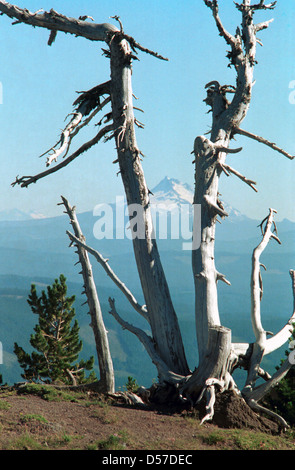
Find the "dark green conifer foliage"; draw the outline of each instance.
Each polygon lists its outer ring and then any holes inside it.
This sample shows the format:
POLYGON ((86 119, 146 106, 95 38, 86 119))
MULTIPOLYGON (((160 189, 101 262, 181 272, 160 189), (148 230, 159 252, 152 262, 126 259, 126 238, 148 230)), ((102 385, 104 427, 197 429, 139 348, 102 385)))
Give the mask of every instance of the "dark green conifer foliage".
POLYGON ((82 342, 79 337, 79 328, 77 320, 74 320, 75 312, 73 305, 76 296, 67 297, 67 291, 66 278, 60 274, 60 278, 55 280, 52 286, 47 286, 47 292, 43 291, 40 297, 38 296, 35 284, 31 286, 31 292, 28 298, 28 302, 33 313, 39 316, 39 322, 34 328, 35 333, 31 335, 30 343, 35 350, 30 354, 24 351, 16 342, 13 348, 20 365, 24 371, 22 377, 26 380, 30 380, 36 382, 44 382, 48 383, 59 382, 66 384, 75 384, 88 383, 97 380, 93 370, 94 358, 92 357, 86 361, 82 360, 78 361, 79 354, 82 349, 82 342), (90 375, 86 378, 85 371, 91 371, 90 375))

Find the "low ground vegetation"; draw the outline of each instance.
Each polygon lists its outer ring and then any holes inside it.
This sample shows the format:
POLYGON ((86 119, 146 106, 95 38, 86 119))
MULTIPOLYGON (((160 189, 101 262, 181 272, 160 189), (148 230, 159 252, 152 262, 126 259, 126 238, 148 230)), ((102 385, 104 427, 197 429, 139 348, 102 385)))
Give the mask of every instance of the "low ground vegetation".
MULTIPOLYGON (((199 412, 182 409, 172 412, 160 407, 145 407, 131 406, 93 392, 76 392, 54 388, 49 386, 31 384, 19 389, 12 387, 0 387, 0 450, 139 450, 295 450, 295 430, 291 429, 282 434, 270 429, 261 432, 250 419, 241 418, 242 428, 227 428, 215 423, 207 423, 201 426, 199 412)), ((227 420, 223 423, 227 427, 227 420)))

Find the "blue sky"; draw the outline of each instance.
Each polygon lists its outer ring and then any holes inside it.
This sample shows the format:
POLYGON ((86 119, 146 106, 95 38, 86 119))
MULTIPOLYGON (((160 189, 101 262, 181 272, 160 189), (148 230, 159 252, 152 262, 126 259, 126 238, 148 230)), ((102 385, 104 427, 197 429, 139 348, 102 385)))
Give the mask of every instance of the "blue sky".
MULTIPOLYGON (((109 61, 100 53, 104 43, 96 43, 60 33, 52 47, 47 46, 49 31, 20 24, 12 26, 9 18, 0 17, 0 79, 3 90, 3 102, 0 107, 1 118, 0 179, 1 189, 0 210, 16 208, 27 212, 36 211, 48 216, 59 215, 62 209, 56 206, 62 193, 79 211, 92 210, 97 203, 114 202, 116 195, 123 194, 122 182, 117 175, 118 166, 111 163, 116 158, 114 142, 99 144, 63 170, 26 189, 10 186, 16 175, 32 175, 44 170, 46 160, 37 157, 56 143, 66 115, 70 112, 78 90, 86 90, 109 79, 109 61)), ((133 90, 138 99, 135 104, 146 112, 136 116, 146 125, 144 130, 138 129, 137 138, 141 151, 146 155, 143 165, 148 185, 152 189, 164 176, 174 177, 193 186, 194 174, 191 151, 195 137, 208 132, 212 119, 205 104, 205 84, 212 80, 219 80, 221 84, 235 84, 235 74, 227 65, 225 42, 218 34, 210 11, 201 0, 186 0, 182 2, 171 0, 124 0, 93 1, 22 0, 18 5, 33 11, 53 8, 63 14, 74 17, 86 14, 93 16, 96 22, 111 22, 110 16, 119 15, 127 32, 143 45, 169 57, 169 62, 161 61, 141 52, 133 70, 133 90)), ((279 0, 274 11, 257 13, 257 22, 272 18, 276 19, 268 29, 258 34, 265 47, 258 47, 255 75, 256 80, 251 107, 242 127, 275 142, 289 152, 295 154, 295 105, 290 102, 290 82, 295 79, 294 0, 279 0)), ((220 189, 223 200, 253 218, 263 219, 271 206, 278 211, 278 219, 285 218, 295 220, 295 161, 291 161, 261 144, 240 137, 231 145, 244 147, 242 152, 228 157, 228 163, 249 178, 257 181, 258 195, 235 177, 221 176, 220 189)), ((240 22, 239 13, 231 0, 221 1, 220 13, 227 29, 233 33, 240 22)), ((97 129, 91 123, 75 146, 95 135, 97 129)))

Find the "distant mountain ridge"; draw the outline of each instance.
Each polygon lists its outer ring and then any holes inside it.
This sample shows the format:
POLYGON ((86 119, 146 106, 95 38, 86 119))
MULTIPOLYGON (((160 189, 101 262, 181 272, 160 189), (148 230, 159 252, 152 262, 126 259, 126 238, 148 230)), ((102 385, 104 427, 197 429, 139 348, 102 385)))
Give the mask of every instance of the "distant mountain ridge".
POLYGON ((15 208, 13 209, 0 211, 0 222, 7 221, 22 221, 36 219, 40 219, 45 218, 44 214, 33 212, 28 213, 15 208))
MULTIPOLYGON (((66 277, 72 293, 78 296, 77 308, 86 357, 94 353, 93 337, 89 324, 89 318, 80 306, 87 299, 81 298, 82 282, 79 266, 74 266, 78 259, 74 248, 70 248, 66 230, 71 230, 68 217, 64 215, 50 218, 38 218, 30 213, 26 214, 16 211, 5 212, 0 218, 0 340, 3 344, 5 365, 0 370, 5 381, 20 380, 13 351, 14 340, 21 344, 28 339, 35 321, 26 302, 31 283, 36 283, 39 289, 51 284, 62 272, 66 277)), ((218 285, 221 322, 232 330, 234 341, 248 341, 252 334, 250 315, 250 286, 251 256, 253 249, 261 241, 260 221, 252 220, 235 209, 225 204, 229 217, 216 227, 216 266, 231 283, 231 287, 222 284, 218 285)), ((295 223, 285 220, 276 224, 282 245, 271 242, 264 253, 262 262, 266 265, 267 271, 262 273, 264 286, 263 309, 265 328, 275 332, 281 328, 292 314, 293 305, 289 269, 295 268, 295 223)), ((130 319, 130 306, 99 265, 91 257, 94 276, 110 336, 111 350, 114 356, 118 385, 125 384, 129 375, 135 377, 139 383, 149 386, 155 376, 154 367, 143 353, 137 339, 128 333, 122 333, 121 329, 108 313, 108 296, 114 297, 120 304, 121 316, 130 319)), ((183 333, 187 352, 193 368, 196 364, 196 346, 194 312, 194 287, 190 251, 182 251, 181 240, 161 239, 157 241, 162 262, 183 333)), ((109 260, 111 267, 136 296, 139 302, 144 302, 133 253, 132 242, 128 239, 96 239, 93 232, 97 218, 92 211, 77 214, 83 232, 89 245, 101 252, 109 260)), ((152 205, 160 204, 169 210, 182 204, 191 204, 194 190, 187 184, 173 178, 166 177, 153 188, 150 197, 152 205)), ((284 356, 279 351, 275 363, 270 363, 271 368, 284 356)), ((136 317, 134 321, 135 326, 141 320, 136 317)), ((115 209, 116 204, 112 202, 110 206, 115 209)))
MULTIPOLYGON (((51 251, 62 251, 67 240, 65 232, 68 228, 68 217, 63 215, 52 217, 45 217, 41 214, 22 211, 15 209, 0 212, 0 247, 6 247, 31 249, 33 243, 36 249, 43 249, 51 251), (49 240, 54 240, 54 246, 49 240), (20 233, 22 240, 20 244, 20 233)), ((244 250, 246 247, 245 243, 253 244, 260 237, 261 233, 257 226, 261 222, 250 218, 243 214, 236 208, 223 201, 225 209, 229 216, 223 220, 221 224, 217 224, 217 233, 216 240, 217 248, 224 242, 232 242, 231 249, 235 251, 235 245, 241 240, 245 241, 240 249, 244 250)), ((188 184, 171 177, 166 176, 151 190, 150 199, 152 210, 156 209, 157 213, 173 211, 183 206, 192 207, 194 189, 188 184)), ((279 235, 283 235, 283 245, 280 251, 293 250, 295 246, 292 235, 295 230, 295 222, 286 219, 277 223, 279 235)), ((92 211, 80 212, 78 207, 78 217, 82 228, 88 241, 92 243, 95 238, 93 231, 98 216, 92 211)), ((132 249, 129 240, 116 239, 116 243, 110 243, 110 240, 102 239, 99 245, 109 253, 124 249, 132 249)), ((118 208, 116 202, 112 201, 105 204, 113 210, 113 219, 114 239, 117 221, 115 212, 118 208)), ((124 218, 119 218, 121 223, 128 225, 128 218, 125 200, 125 206, 123 206, 124 218)), ((122 208, 121 202, 118 209, 122 208)))
MULTIPOLYGON (((152 205, 157 204, 165 205, 168 210, 174 205, 187 204, 193 204, 193 196, 194 192, 192 187, 188 184, 180 181, 178 179, 166 176, 151 190, 150 200, 152 205)), ((41 213, 33 212, 25 212, 16 208, 14 209, 0 211, 0 222, 21 221, 44 219, 48 218, 41 213)), ((225 207, 229 214, 240 217, 245 217, 236 209, 226 204, 225 207)), ((113 205, 115 201, 108 201, 107 204, 113 205)), ((91 211, 87 211, 89 214, 91 211)))

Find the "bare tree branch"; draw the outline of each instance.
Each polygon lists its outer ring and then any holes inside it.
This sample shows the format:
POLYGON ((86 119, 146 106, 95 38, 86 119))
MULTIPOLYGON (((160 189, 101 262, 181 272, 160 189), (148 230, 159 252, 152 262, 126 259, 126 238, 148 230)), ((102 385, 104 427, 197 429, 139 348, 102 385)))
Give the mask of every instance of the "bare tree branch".
POLYGON ((53 153, 47 157, 47 159, 46 166, 50 166, 53 161, 55 161, 56 162, 58 158, 63 152, 69 148, 71 140, 71 134, 74 129, 76 129, 79 124, 80 124, 83 117, 83 112, 75 112, 73 117, 70 122, 62 132, 61 137, 59 143, 61 144, 59 149, 57 151, 54 146, 51 150, 53 153))
MULTIPOLYGON (((106 329, 104 324, 101 307, 98 296, 93 276, 92 268, 89 259, 87 251, 82 248, 77 244, 78 255, 82 268, 81 273, 83 277, 85 292, 91 318, 91 326, 94 334, 100 373, 100 382, 99 386, 106 392, 114 392, 115 388, 115 382, 113 364, 110 351, 108 338, 106 329)), ((65 208, 76 236, 79 239, 86 240, 82 232, 74 209, 69 203, 65 197, 61 196, 62 202, 65 208)))
POLYGON ((256 341, 253 345, 253 349, 250 360, 247 380, 244 388, 243 393, 248 396, 249 392, 253 390, 253 387, 258 377, 258 371, 260 367, 260 364, 264 354, 267 335, 272 333, 264 330, 261 320, 261 283, 262 281, 260 269, 261 265, 260 261, 260 257, 271 239, 272 238, 278 239, 272 232, 272 227, 274 223, 274 213, 277 212, 273 209, 269 209, 269 216, 261 222, 261 227, 266 220, 265 226, 263 229, 263 236, 262 240, 257 247, 253 250, 252 261, 251 284, 251 321, 256 341))
POLYGON ((251 5, 251 0, 243 0, 243 3, 241 4, 234 2, 238 10, 243 11, 247 10, 246 9, 254 11, 257 10, 265 10, 269 9, 271 10, 275 8, 277 1, 275 1, 267 5, 263 4, 265 0, 259 0, 261 1, 257 4, 255 4, 251 5))
POLYGON ((54 43, 57 36, 57 31, 51 31, 50 34, 48 41, 48 45, 50 46, 54 43))
POLYGON ((262 253, 265 249, 271 238, 276 238, 271 230, 274 222, 274 214, 277 212, 273 209, 269 209, 269 214, 267 218, 265 227, 263 231, 263 236, 262 240, 258 246, 254 249, 252 257, 251 291, 251 316, 253 329, 257 343, 261 343, 265 341, 265 335, 266 333, 262 326, 261 322, 260 301, 260 291, 261 287, 260 282, 260 257, 262 253))
MULTIPOLYGON (((69 123, 62 132, 59 140, 52 148, 43 153, 40 158, 52 151, 53 153, 48 155, 46 166, 50 166, 53 161, 57 161, 58 157, 63 154, 64 159, 69 151, 73 139, 79 132, 83 128, 93 119, 96 114, 100 111, 111 101, 110 95, 100 103, 100 98, 105 94, 110 94, 110 80, 97 86, 85 92, 79 92, 80 95, 73 104, 76 108, 69 123), (81 120, 85 118, 83 122, 81 120)), ((17 177, 12 186, 18 184, 22 187, 26 187, 51 174, 66 166, 83 153, 88 150, 102 139, 109 132, 113 130, 113 125, 111 124, 101 129, 95 137, 81 146, 78 150, 59 164, 49 169, 34 176, 29 176, 17 177)))
POLYGON ((92 23, 67 17, 58 13, 52 9, 48 12, 36 13, 31 13, 29 10, 20 8, 5 1, 1 0, 0 3, 0 12, 8 16, 8 17, 17 19, 19 23, 24 23, 29 25, 41 27, 54 31, 60 31, 83 37, 90 40, 97 41, 108 41, 111 35, 119 31, 118 28, 113 25, 107 23, 99 24, 92 23))
POLYGON ((212 212, 221 216, 222 217, 228 217, 228 213, 223 209, 216 203, 214 201, 210 196, 206 195, 205 194, 204 199, 212 212))
POLYGON ((30 184, 35 183, 39 180, 51 174, 56 172, 62 168, 66 166, 83 153, 88 150, 96 144, 109 132, 113 129, 113 124, 106 126, 98 132, 98 134, 92 139, 84 144, 76 151, 70 156, 57 165, 52 167, 49 169, 34 176, 27 176, 17 177, 15 181, 12 184, 12 186, 19 185, 22 187, 28 187, 30 184))
POLYGON ((272 24, 273 20, 274 19, 270 19, 270 20, 256 24, 255 27, 256 32, 259 32, 260 31, 268 28, 271 22, 272 24))
POLYGON ((232 35, 225 29, 219 16, 219 10, 218 1, 216 0, 211 0, 213 1, 208 0, 204 0, 205 5, 211 9, 212 11, 213 16, 215 20, 220 36, 224 37, 224 38, 228 44, 235 48, 236 48, 237 44, 237 42, 236 38, 232 35))
POLYGON ((223 171, 228 175, 231 173, 238 177, 240 179, 248 185, 256 192, 257 192, 257 188, 255 186, 257 183, 254 181, 247 178, 240 173, 239 172, 228 165, 223 163, 224 164, 220 164, 223 171))
POLYGON ((72 234, 67 230, 67 234, 72 241, 87 251, 95 257, 95 258, 103 268, 107 274, 117 286, 125 296, 128 300, 134 309, 139 313, 148 321, 149 321, 148 313, 145 306, 141 306, 135 298, 131 292, 126 286, 118 277, 111 268, 108 263, 108 260, 104 259, 102 255, 96 250, 90 247, 85 243, 72 234))
POLYGON ((73 113, 73 117, 69 123, 62 132, 60 139, 52 148, 42 154, 42 157, 51 151, 53 152, 47 159, 47 166, 50 166, 53 161, 57 161, 57 158, 65 152, 64 157, 67 155, 73 138, 77 135, 79 131, 89 123, 94 116, 108 104, 111 100, 110 96, 101 103, 100 102, 100 98, 105 94, 110 94, 110 81, 99 85, 86 92, 80 92, 81 94, 75 101, 73 105, 77 107, 73 113), (82 119, 87 116, 89 117, 81 124, 82 119), (57 150, 56 148, 60 143, 60 146, 57 150))
POLYGON ((268 10, 273 10, 275 7, 277 3, 277 1, 272 2, 269 4, 265 5, 264 2, 266 0, 261 0, 259 4, 255 4, 250 7, 254 10, 261 10, 261 9, 265 10, 270 9, 268 10))
POLYGON ((171 384, 175 383, 179 384, 180 381, 185 379, 185 377, 179 375, 169 370, 168 366, 162 359, 158 353, 156 349, 155 344, 151 336, 150 336, 141 329, 132 325, 121 318, 116 309, 115 304, 115 300, 109 297, 109 303, 111 309, 109 313, 116 319, 123 329, 126 329, 137 336, 145 348, 151 359, 157 368, 159 374, 159 378, 161 382, 166 382, 171 384))
POLYGON ((256 411, 269 415, 272 418, 279 423, 279 424, 285 431, 289 426, 283 418, 276 413, 258 404, 258 400, 259 401, 273 388, 285 377, 289 370, 293 367, 291 363, 286 359, 281 366, 277 371, 271 378, 261 385, 257 387, 252 391, 243 391, 243 395, 246 401, 250 407, 256 411))
POLYGON ((271 338, 266 339, 265 351, 264 353, 265 355, 270 353, 281 347, 282 345, 286 343, 291 336, 293 331, 293 325, 295 321, 295 271, 290 269, 290 274, 292 282, 293 301, 294 303, 293 313, 289 320, 280 332, 279 332, 271 338))
MULTIPOLYGON (((158 53, 147 48, 146 48, 138 43, 134 38, 129 35, 125 34, 127 33, 121 33, 122 39, 126 39, 129 43, 132 49, 136 52, 136 49, 139 49, 141 51, 153 56, 153 57, 157 58, 161 60, 168 61, 169 59, 163 56, 158 53)), ((133 58, 135 58, 134 55, 133 58)))
POLYGON ((295 156, 290 155, 290 154, 279 147, 274 143, 271 142, 264 138, 254 134, 248 131, 246 131, 240 128, 235 128, 234 130, 234 134, 239 134, 250 138, 264 144, 268 146, 274 150, 282 154, 288 158, 292 160, 295 158, 295 156))
MULTIPOLYGON (((134 51, 138 49, 153 56, 162 60, 168 60, 168 59, 153 51, 140 45, 134 38, 124 33, 123 29, 120 30, 113 25, 108 23, 98 24, 84 21, 88 19, 94 20, 92 17, 85 15, 76 19, 67 17, 59 13, 52 9, 48 12, 43 12, 43 10, 39 10, 35 13, 31 13, 29 10, 20 8, 3 0, 0 0, 0 12, 11 18, 15 18, 18 20, 12 24, 23 23, 34 26, 42 27, 51 30, 50 36, 48 41, 48 45, 52 45, 56 38, 57 31, 68 33, 95 41, 104 41, 108 43, 116 33, 122 39, 126 39, 130 44, 134 51)), ((121 23, 118 16, 114 16, 115 19, 121 23)))

